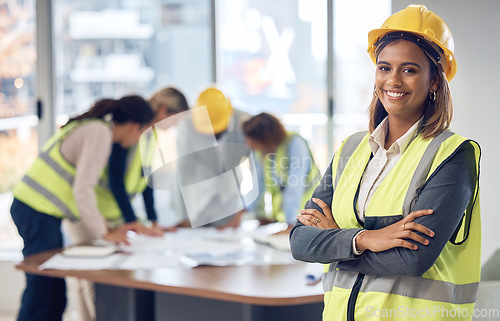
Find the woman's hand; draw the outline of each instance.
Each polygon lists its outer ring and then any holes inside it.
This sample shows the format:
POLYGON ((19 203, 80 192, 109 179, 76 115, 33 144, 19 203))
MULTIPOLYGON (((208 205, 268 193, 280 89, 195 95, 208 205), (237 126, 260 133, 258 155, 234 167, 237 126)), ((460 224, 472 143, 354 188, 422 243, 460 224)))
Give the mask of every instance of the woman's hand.
POLYGON ((243 215, 246 211, 245 209, 239 211, 232 216, 228 222, 223 225, 219 227, 216 228, 219 230, 224 230, 229 228, 233 228, 234 229, 239 227, 241 222, 241 219, 243 215))
POLYGON ((339 227, 334 219, 330 208, 325 202, 321 200, 316 198, 312 198, 312 201, 318 205, 323 211, 324 215, 316 209, 304 209, 300 210, 301 214, 297 216, 298 220, 303 224, 307 226, 313 226, 324 229, 339 229, 339 227))
POLYGON ((111 230, 105 235, 103 237, 104 240, 112 242, 116 244, 119 244, 130 245, 126 235, 126 231, 120 228, 112 230, 111 230))
POLYGON ((274 223, 278 222, 277 221, 273 219, 265 218, 267 217, 261 217, 263 218, 258 218, 259 224, 262 225, 268 225, 274 223))
POLYGON ((162 232, 177 232, 179 228, 179 227, 175 225, 171 226, 165 227, 160 226, 157 222, 153 222, 153 228, 157 228, 161 229, 162 232))
POLYGON ((142 234, 150 236, 159 237, 163 236, 163 230, 157 226, 155 228, 154 224, 151 228, 144 225, 136 221, 136 222, 127 223, 122 226, 123 229, 133 231, 139 234, 142 234))
POLYGON ((191 228, 192 226, 189 220, 187 219, 185 220, 184 220, 180 222, 175 226, 178 228, 191 228))
POLYGON ((403 219, 393 224, 378 230, 366 230, 359 234, 356 239, 356 247, 358 251, 369 250, 373 252, 381 252, 392 248, 399 247, 407 248, 413 250, 417 250, 418 246, 406 240, 409 239, 425 245, 429 244, 429 240, 414 232, 419 232, 427 236, 432 237, 434 236, 434 232, 428 228, 415 222, 413 222, 416 218, 432 214, 433 210, 429 209, 427 210, 421 210, 413 212, 403 219))
MULTIPOLYGON (((168 231, 168 229, 165 229, 160 226, 157 222, 158 221, 152 221, 151 230, 153 234, 153 236, 157 236, 161 237, 163 236, 165 231, 168 231)), ((175 230, 170 230, 172 231, 176 232, 176 228, 175 230)))

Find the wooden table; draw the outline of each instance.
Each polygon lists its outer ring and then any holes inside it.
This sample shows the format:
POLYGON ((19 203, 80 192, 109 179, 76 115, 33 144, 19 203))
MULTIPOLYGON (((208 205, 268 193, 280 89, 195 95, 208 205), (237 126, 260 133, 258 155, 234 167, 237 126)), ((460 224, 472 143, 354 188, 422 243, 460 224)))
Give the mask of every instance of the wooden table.
POLYGON ((59 251, 51 251, 28 257, 15 267, 28 273, 54 277, 74 277, 96 282, 96 305, 97 321, 130 320, 148 321, 153 320, 206 321, 210 320, 221 321, 314 320, 321 320, 323 297, 321 285, 309 286, 305 283, 304 264, 228 267, 199 267, 192 269, 183 266, 144 270, 106 270, 90 271, 62 270, 39 270, 38 266, 59 251))

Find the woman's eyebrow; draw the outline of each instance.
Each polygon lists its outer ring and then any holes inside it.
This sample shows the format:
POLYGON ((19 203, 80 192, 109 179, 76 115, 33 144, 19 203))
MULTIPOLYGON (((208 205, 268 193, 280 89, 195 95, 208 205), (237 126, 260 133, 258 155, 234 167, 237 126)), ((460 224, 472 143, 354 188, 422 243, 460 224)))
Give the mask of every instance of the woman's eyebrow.
POLYGON ((421 69, 421 66, 419 64, 412 62, 407 62, 403 63, 400 65, 405 66, 410 65, 415 66, 421 69))
MULTIPOLYGON (((417 67, 421 69, 421 66, 419 64, 412 62, 405 62, 400 64, 402 65, 400 66, 406 66, 411 65, 417 67)), ((377 65, 383 64, 388 65, 392 65, 389 62, 385 61, 379 61, 378 60, 377 65)))

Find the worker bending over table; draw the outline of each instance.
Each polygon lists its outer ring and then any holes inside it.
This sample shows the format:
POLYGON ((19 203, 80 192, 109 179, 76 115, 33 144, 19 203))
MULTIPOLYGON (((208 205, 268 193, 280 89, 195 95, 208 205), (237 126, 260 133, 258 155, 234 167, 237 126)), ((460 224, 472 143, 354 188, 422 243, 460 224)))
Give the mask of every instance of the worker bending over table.
POLYGON ((270 218, 265 214, 265 198, 261 196, 256 211, 261 223, 282 222, 288 224, 288 232, 295 222, 300 210, 311 196, 320 179, 320 174, 306 140, 296 133, 286 131, 279 119, 268 113, 261 113, 245 121, 242 126, 246 141, 252 150, 257 151, 262 161, 265 190, 272 196, 272 210, 270 218))
MULTIPOLYGON (((11 215, 24 242, 23 255, 26 256, 63 247, 61 220, 66 219, 74 221, 81 221, 93 238, 102 238, 117 243, 127 243, 125 228, 108 229, 105 220, 117 220, 122 216, 106 183, 107 177, 105 170, 113 143, 119 143, 125 147, 132 146, 137 143, 141 134, 150 123, 154 115, 152 109, 144 99, 138 96, 127 96, 117 100, 105 99, 96 102, 90 110, 79 116, 73 118, 43 146, 37 159, 14 191, 14 199, 11 209, 11 215)), ((66 288, 64 279, 45 277, 26 274, 26 288, 22 297, 18 320, 61 320, 66 303, 66 288)))
MULTIPOLYGON (((154 201, 152 176, 149 177, 149 182, 146 182, 144 175, 143 167, 151 166, 152 154, 157 146, 154 135, 150 132, 146 137, 143 137, 144 148, 139 148, 139 144, 129 147, 123 146, 118 143, 113 144, 113 147, 109 161, 109 184, 119 206, 127 227, 140 233, 155 236, 161 236, 164 230, 157 224, 157 215, 154 205, 154 201), (138 222, 134 211, 131 204, 131 200, 137 193, 142 193, 146 210, 147 218, 152 224, 151 229, 138 222), (147 153, 141 157, 141 152, 147 153), (143 162, 148 159, 147 163, 143 162)), ((153 126, 169 117, 188 110, 189 109, 187 101, 185 97, 181 91, 173 87, 166 87, 157 91, 149 100, 150 105, 154 112, 155 116, 152 122, 153 126)))
POLYGON ((233 107, 226 95, 218 87, 210 86, 200 93, 195 105, 190 111, 190 116, 179 124, 177 139, 178 155, 184 156, 178 165, 178 176, 182 191, 175 191, 172 200, 172 207, 179 213, 186 218, 179 226, 197 226, 209 224, 220 228, 235 227, 239 226, 242 216, 249 204, 242 205, 240 192, 236 185, 232 170, 239 166, 243 155, 248 156, 250 150, 245 141, 241 126, 242 121, 251 115, 233 107))

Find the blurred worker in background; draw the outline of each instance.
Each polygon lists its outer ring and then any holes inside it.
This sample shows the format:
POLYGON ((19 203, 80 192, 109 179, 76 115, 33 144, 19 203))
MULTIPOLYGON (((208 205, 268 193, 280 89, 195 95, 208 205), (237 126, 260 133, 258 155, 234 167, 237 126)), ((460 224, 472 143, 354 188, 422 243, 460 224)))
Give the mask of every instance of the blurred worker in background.
MULTIPOLYGON (((154 206, 154 198, 152 186, 152 182, 147 183, 144 177, 143 166, 151 166, 151 164, 146 164, 142 161, 152 159, 152 155, 143 155, 141 162, 141 152, 138 144, 128 148, 116 143, 113 146, 109 162, 109 179, 110 187, 119 205, 128 229, 131 229, 143 234, 158 236, 163 234, 163 230, 157 223, 157 215, 154 206), (138 193, 142 193, 146 210, 147 218, 151 223, 151 229, 138 222, 130 201, 133 196, 138 193)), ((155 114, 152 124, 156 124, 169 117, 189 109, 187 101, 185 97, 181 91, 173 87, 166 87, 156 92, 149 100, 149 102, 155 114)), ((145 145, 142 150, 149 154, 154 152, 156 145, 154 135, 150 134, 143 141, 145 145)))
MULTIPOLYGON (((156 145, 152 134, 145 137, 141 137, 145 146, 141 149, 138 143, 131 146, 124 145, 119 142, 113 144, 106 171, 109 185, 113 198, 108 199, 109 210, 121 213, 118 219, 106 222, 111 226, 134 231, 138 233, 153 236, 163 236, 163 228, 157 224, 157 216, 154 204, 154 196, 151 181, 148 186, 142 167, 152 165, 144 162, 144 160, 151 160, 156 145), (148 222, 140 222, 130 202, 138 193, 142 193, 148 222), (147 154, 141 156, 141 152, 147 154)), ((173 115, 188 109, 188 105, 185 97, 177 88, 167 87, 158 91, 149 99, 149 103, 154 113, 153 125, 173 115)), ((95 319, 94 285, 90 281, 70 278, 68 282, 68 296, 73 304, 80 321, 91 321, 95 319)), ((93 236, 81 222, 64 222, 63 226, 67 232, 72 244, 87 244, 92 241, 93 236)))
POLYGON ((177 146, 179 155, 186 156, 179 163, 178 175, 181 187, 190 186, 182 191, 182 195, 175 193, 172 205, 178 212, 183 213, 185 218, 189 217, 190 221, 186 220, 180 225, 205 225, 197 222, 212 223, 219 227, 238 227, 242 216, 246 209, 242 208, 239 192, 235 187, 231 169, 237 167, 242 158, 241 151, 243 147, 250 151, 245 141, 241 128, 242 119, 249 118, 249 114, 234 108, 230 101, 222 91, 215 87, 210 87, 201 92, 194 107, 207 107, 205 108, 191 108, 191 116, 179 125, 177 146), (229 178, 228 184, 213 184, 215 180, 224 179, 229 178), (230 217, 220 219, 224 211, 232 212, 230 217))
MULTIPOLYGON (((88 112, 69 120, 67 124, 46 143, 32 166, 14 191, 14 199, 11 209, 12 217, 24 242, 23 255, 26 256, 63 247, 61 220, 66 219, 81 222, 94 239, 103 238, 114 243, 127 243, 126 229, 122 228, 113 230, 107 228, 106 220, 112 221, 121 218, 121 211, 115 211, 116 202, 106 183, 107 176, 105 170, 113 143, 118 143, 127 148, 137 143, 141 134, 150 123, 154 115, 148 103, 139 96, 127 96, 118 100, 104 99, 97 102, 88 112)), ((66 303, 66 287, 64 279, 45 277, 26 274, 27 285, 22 298, 18 320, 61 320, 66 303)))
POLYGON ((286 222, 290 230, 296 220, 299 211, 310 198, 314 189, 319 182, 320 174, 306 140, 296 133, 286 131, 279 119, 268 113, 261 113, 245 121, 242 126, 246 141, 252 150, 258 151, 261 160, 262 158, 265 189, 272 197, 272 211, 270 217, 266 215, 264 207, 265 199, 261 196, 256 211, 261 223, 286 222))

